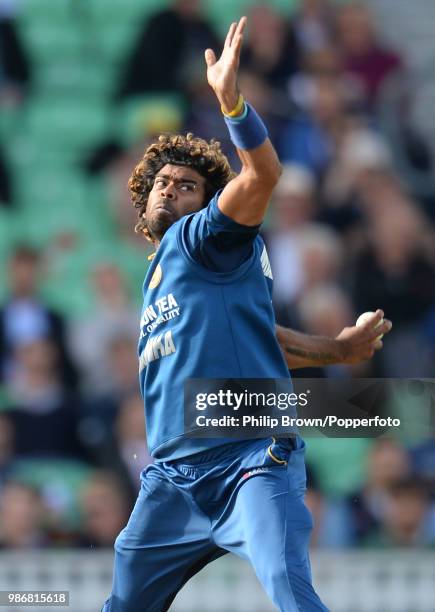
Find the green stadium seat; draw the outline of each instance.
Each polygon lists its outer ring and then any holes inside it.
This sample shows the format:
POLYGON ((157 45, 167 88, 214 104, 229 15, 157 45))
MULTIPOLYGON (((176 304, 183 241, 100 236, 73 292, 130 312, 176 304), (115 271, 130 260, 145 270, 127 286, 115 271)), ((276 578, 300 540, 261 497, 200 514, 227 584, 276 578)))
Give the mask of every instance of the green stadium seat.
POLYGON ((68 150, 73 151, 85 149, 91 146, 96 142, 105 139, 108 135, 111 128, 110 113, 108 109, 97 100, 90 98, 80 100, 69 96, 52 98, 45 96, 39 96, 28 109, 26 125, 28 136, 34 139, 39 145, 56 150, 64 151, 68 154, 68 150))
POLYGON ((41 63, 35 68, 34 75, 35 89, 38 95, 42 96, 47 95, 53 96, 54 93, 64 96, 68 94, 72 96, 82 96, 85 98, 93 97, 98 101, 104 102, 107 98, 113 86, 113 72, 109 66, 104 70, 101 69, 101 61, 95 61, 91 59, 87 62, 77 61, 77 58, 67 58, 47 63, 41 63))
POLYGON ((89 8, 90 13, 97 19, 99 24, 104 24, 110 22, 134 22, 141 21, 155 12, 164 8, 165 6, 170 5, 172 0, 147 0, 143 1, 133 0, 110 0, 110 10, 108 10, 107 0, 88 0, 89 8))
POLYGON ((126 147, 151 134, 168 131, 175 131, 179 129, 182 124, 185 110, 185 103, 183 98, 180 94, 174 93, 170 94, 162 93, 134 97, 127 100, 119 109, 117 123, 118 137, 126 147))
POLYGON ((9 106, 3 105, 0 114, 0 138, 3 143, 9 143, 17 132, 22 121, 23 112, 21 108, 17 106, 9 106))
POLYGON ((147 256, 154 250, 148 242, 144 239, 143 246, 134 244, 124 240, 118 242, 117 255, 117 261, 126 276, 130 286, 132 299, 141 307, 143 301, 142 288, 144 278, 150 264, 147 256))
POLYGON ((111 65, 123 65, 128 57, 133 46, 137 38, 139 32, 140 22, 130 23, 122 23, 113 23, 107 24, 99 30, 98 39, 98 43, 101 54, 105 61, 109 62, 109 69, 111 65))
POLYGON ((42 175, 29 180, 29 188, 21 193, 22 205, 17 215, 23 217, 23 231, 27 238, 42 245, 46 243, 54 236, 65 231, 69 231, 91 239, 103 238, 113 233, 110 222, 110 214, 104 202, 94 201, 92 191, 88 189, 87 185, 78 181, 76 177, 63 183, 61 178, 52 178, 48 184, 42 175), (34 219, 33 223, 25 223, 25 219, 34 219))
POLYGON ((59 24, 55 24, 43 22, 30 22, 28 23, 20 23, 20 30, 24 44, 28 51, 31 61, 36 65, 40 62, 46 62, 57 61, 61 58, 76 56, 80 57, 80 53, 83 48, 83 37, 81 31, 76 27, 67 24, 63 27, 59 24))
POLYGON ((6 284, 7 272, 6 274, 7 261, 9 253, 15 240, 15 217, 13 212, 5 209, 0 206, 0 300, 4 298, 6 290, 6 284))
POLYGON ((72 319, 86 317, 92 309, 92 292, 88 281, 89 275, 90 259, 88 253, 89 240, 80 238, 72 250, 63 250, 58 248, 54 245, 47 248, 48 257, 47 266, 47 273, 42 288, 42 295, 49 304, 67 317, 72 319))
POLYGON ((149 251, 144 240, 143 249, 134 245, 111 238, 102 239, 94 238, 83 239, 75 250, 60 255, 58 250, 55 256, 49 261, 48 275, 43 288, 43 294, 46 300, 69 318, 79 319, 91 313, 94 307, 92 289, 90 282, 92 271, 97 264, 103 262, 112 262, 120 267, 126 277, 132 299, 136 302, 139 311, 142 298, 141 289, 144 277, 149 265, 147 258, 149 251))
MULTIPOLYGON (((218 33, 223 37, 226 33, 229 26, 232 21, 237 21, 240 17, 249 13, 250 6, 256 3, 254 0, 204 0, 204 12, 214 24, 218 33)), ((267 0, 267 4, 284 14, 291 15, 297 6, 299 0, 267 0)))
POLYGON ((7 243, 8 237, 9 232, 12 219, 13 211, 7 209, 0 205, 0 249, 3 249, 7 243))
POLYGON ((56 500, 63 529, 76 529, 80 526, 79 497, 82 489, 91 474, 92 468, 82 462, 64 459, 36 459, 20 459, 15 462, 11 477, 15 481, 35 487, 48 499, 56 500))
POLYGON ((374 440, 367 438, 334 438, 332 445, 331 438, 317 437, 308 439, 306 456, 308 465, 312 467, 318 478, 324 493, 333 497, 351 494, 362 486, 366 475, 366 460, 374 440))
MULTIPOLYGON (((179 94, 143 96, 129 100, 112 112, 110 96, 115 83, 146 19, 156 12, 171 4, 172 0, 38 0, 21 0, 17 22, 34 66, 34 94, 24 109, 1 113, 0 132, 6 142, 14 179, 14 190, 18 207, 16 212, 0 214, 0 253, 3 263, 14 240, 26 240, 37 246, 49 248, 49 253, 57 253, 53 258, 52 274, 45 286, 46 296, 66 313, 75 316, 89 308, 89 292, 83 287, 90 267, 102 257, 114 257, 125 271, 140 302, 140 287, 148 264, 146 242, 142 249, 120 240, 110 209, 110 197, 108 181, 86 177, 79 169, 85 153, 97 144, 115 135, 127 147, 153 132, 177 130, 183 118, 185 102, 179 94), (64 253, 53 250, 53 240, 65 230, 76 233, 80 242, 79 249, 64 253)), ((211 18, 223 35, 230 21, 245 13, 250 0, 203 0, 205 14, 211 18)), ((267 0, 280 10, 289 12, 296 0, 267 0)))
MULTIPOLYGON (((8 390, 6 386, 2 385, 0 385, 0 413, 5 410, 9 409, 9 408, 11 404, 10 394, 10 390, 8 390)), ((3 295, 1 295, 2 300, 3 299, 3 295)))
POLYGON ((18 17, 20 21, 35 23, 39 21, 50 21, 55 24, 62 22, 67 22, 71 19, 71 15, 74 10, 74 4, 78 5, 82 3, 72 0, 20 0, 19 6, 18 17))

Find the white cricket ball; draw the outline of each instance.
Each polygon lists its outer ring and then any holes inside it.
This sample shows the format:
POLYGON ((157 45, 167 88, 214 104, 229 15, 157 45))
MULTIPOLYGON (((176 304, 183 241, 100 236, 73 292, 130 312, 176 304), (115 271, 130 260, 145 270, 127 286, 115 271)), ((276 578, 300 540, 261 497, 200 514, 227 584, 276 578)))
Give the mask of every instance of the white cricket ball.
MULTIPOLYGON (((366 323, 366 321, 370 319, 376 313, 368 311, 364 313, 359 316, 356 322, 356 326, 360 326, 366 323)), ((381 319, 377 324, 375 327, 375 329, 383 324, 384 320, 385 319, 381 319)), ((376 338, 376 340, 381 340, 383 336, 383 333, 376 338)))

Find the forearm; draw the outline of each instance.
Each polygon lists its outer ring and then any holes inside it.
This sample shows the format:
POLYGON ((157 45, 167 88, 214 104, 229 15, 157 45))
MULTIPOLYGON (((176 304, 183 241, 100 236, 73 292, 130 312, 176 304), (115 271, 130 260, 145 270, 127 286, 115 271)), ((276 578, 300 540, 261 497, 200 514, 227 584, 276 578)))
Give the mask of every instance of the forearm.
POLYGON ((255 149, 245 150, 237 148, 237 152, 242 164, 242 168, 241 172, 246 172, 251 174, 253 180, 263 181, 267 183, 271 191, 276 184, 282 172, 282 167, 276 152, 269 138, 267 138, 264 143, 255 149))
POLYGON ((242 161, 242 169, 239 175, 226 186, 219 199, 219 207, 222 212, 242 225, 253 226, 260 224, 263 220, 269 202, 274 188, 281 172, 281 166, 270 140, 266 139, 264 143, 255 149, 249 150, 236 149, 242 161))
POLYGON ((224 117, 231 139, 237 150, 242 166, 240 174, 226 186, 219 199, 218 206, 223 213, 242 225, 255 226, 262 222, 274 188, 281 174, 281 165, 274 148, 267 134, 267 130, 261 119, 250 105, 242 104, 244 110, 241 116, 228 116, 224 117))
POLYGON ((272 192, 281 174, 281 165, 271 142, 268 137, 267 128, 255 110, 245 102, 239 91, 237 82, 240 53, 247 19, 243 16, 238 23, 231 24, 226 38, 221 56, 218 61, 213 50, 207 48, 205 55, 207 66, 207 79, 219 102, 232 142, 236 148, 242 163, 242 169, 239 175, 228 184, 219 197, 218 206, 223 213, 241 225, 254 226, 262 222, 272 192))
POLYGON ((295 369, 307 367, 320 367, 340 363, 343 359, 343 351, 340 341, 332 338, 317 336, 313 336, 295 331, 281 326, 276 326, 276 335, 282 350, 289 369, 295 369))
MULTIPOLYGON (((242 94, 238 94, 239 98, 235 111, 236 115, 228 116, 224 115, 231 138, 235 146, 242 165, 241 172, 250 177, 251 181, 258 181, 260 189, 273 189, 280 176, 282 168, 276 152, 267 134, 267 130, 260 117, 252 107, 246 104, 242 94)), ((223 104, 220 92, 215 92, 221 104, 222 111, 226 108, 223 104)))

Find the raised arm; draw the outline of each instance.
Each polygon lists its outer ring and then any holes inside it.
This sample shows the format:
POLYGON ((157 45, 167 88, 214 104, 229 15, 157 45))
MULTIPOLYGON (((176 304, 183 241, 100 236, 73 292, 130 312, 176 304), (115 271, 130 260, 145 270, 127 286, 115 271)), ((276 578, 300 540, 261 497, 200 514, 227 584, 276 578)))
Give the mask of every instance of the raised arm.
POLYGON ((245 105, 238 88, 237 79, 244 30, 246 26, 246 17, 242 17, 238 23, 233 23, 228 32, 220 58, 217 60, 214 51, 207 49, 205 55, 207 66, 207 78, 218 99, 242 164, 241 173, 227 185, 220 196, 218 202, 219 209, 226 215, 241 224, 251 226, 260 224, 264 217, 271 194, 281 174, 281 166, 275 151, 269 139, 264 125, 252 107, 245 105))
POLYGON ((345 364, 349 365, 360 363, 371 358, 376 350, 380 350, 383 346, 379 336, 384 335, 390 331, 392 327, 391 322, 385 318, 382 324, 376 327, 377 323, 384 319, 382 310, 377 310, 373 317, 361 326, 347 327, 335 338, 312 336, 281 327, 276 325, 276 335, 289 369, 295 369, 307 367, 320 367, 335 364, 345 364))

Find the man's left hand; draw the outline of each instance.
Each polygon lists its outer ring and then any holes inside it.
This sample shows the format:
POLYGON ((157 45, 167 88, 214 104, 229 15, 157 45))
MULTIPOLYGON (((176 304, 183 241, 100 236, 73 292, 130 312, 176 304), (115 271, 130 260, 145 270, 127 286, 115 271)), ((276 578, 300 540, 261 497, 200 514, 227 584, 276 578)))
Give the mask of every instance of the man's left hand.
POLYGON ((371 358, 375 351, 382 349, 383 345, 382 341, 379 337, 388 333, 392 328, 392 323, 388 319, 384 319, 384 314, 382 310, 377 310, 371 319, 367 321, 362 325, 349 327, 344 328, 336 339, 339 343, 340 351, 342 355, 340 362, 348 365, 357 364, 367 360, 371 358), (383 319, 383 323, 379 324, 383 319))
POLYGON ((221 105, 225 111, 230 112, 236 107, 238 100, 239 94, 237 86, 237 78, 240 59, 240 55, 243 39, 243 33, 247 22, 246 17, 242 17, 238 23, 232 23, 227 34, 221 56, 218 61, 213 50, 208 48, 205 52, 205 58, 207 66, 207 81, 214 91, 221 105))

